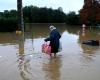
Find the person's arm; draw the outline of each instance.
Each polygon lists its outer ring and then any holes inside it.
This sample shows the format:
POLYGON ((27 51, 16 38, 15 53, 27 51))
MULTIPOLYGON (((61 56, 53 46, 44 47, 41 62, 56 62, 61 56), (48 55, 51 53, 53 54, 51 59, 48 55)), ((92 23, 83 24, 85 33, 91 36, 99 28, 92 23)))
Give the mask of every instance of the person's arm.
POLYGON ((43 40, 46 41, 50 41, 54 39, 54 34, 55 33, 51 32, 49 37, 43 40))

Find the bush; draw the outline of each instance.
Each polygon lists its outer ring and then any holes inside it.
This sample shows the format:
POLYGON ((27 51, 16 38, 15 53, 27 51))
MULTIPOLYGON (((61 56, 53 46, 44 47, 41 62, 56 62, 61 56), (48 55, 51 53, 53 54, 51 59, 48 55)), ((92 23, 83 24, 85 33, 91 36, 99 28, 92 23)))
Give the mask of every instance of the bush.
POLYGON ((0 20, 0 24, 1 28, 0 26, 0 32, 6 32, 7 30, 7 32, 11 31, 15 31, 17 28, 17 19, 13 18, 1 18, 0 20))

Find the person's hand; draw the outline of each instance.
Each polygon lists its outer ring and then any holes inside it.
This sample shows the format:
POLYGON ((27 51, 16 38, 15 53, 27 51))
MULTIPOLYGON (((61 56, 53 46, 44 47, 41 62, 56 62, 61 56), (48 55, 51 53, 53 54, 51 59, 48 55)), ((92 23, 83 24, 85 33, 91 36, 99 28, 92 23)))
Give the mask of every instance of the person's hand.
POLYGON ((46 41, 48 40, 44 39, 45 42, 48 42, 46 41))

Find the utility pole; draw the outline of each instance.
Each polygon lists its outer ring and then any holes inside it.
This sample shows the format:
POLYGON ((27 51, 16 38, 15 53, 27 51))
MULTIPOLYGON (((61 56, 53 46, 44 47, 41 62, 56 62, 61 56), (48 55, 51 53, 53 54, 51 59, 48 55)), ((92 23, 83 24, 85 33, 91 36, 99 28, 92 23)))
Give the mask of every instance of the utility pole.
POLYGON ((23 9, 22 4, 22 0, 17 0, 17 6, 18 18, 18 31, 20 31, 24 32, 24 28, 23 15, 23 9))
POLYGON ((20 36, 21 36, 19 41, 19 54, 21 59, 23 58, 23 55, 24 55, 24 22, 23 22, 23 7, 22 7, 22 0, 17 0, 17 14, 18 14, 18 30, 16 31, 17 34, 21 34, 20 36), (22 34, 21 34, 22 33, 22 34))

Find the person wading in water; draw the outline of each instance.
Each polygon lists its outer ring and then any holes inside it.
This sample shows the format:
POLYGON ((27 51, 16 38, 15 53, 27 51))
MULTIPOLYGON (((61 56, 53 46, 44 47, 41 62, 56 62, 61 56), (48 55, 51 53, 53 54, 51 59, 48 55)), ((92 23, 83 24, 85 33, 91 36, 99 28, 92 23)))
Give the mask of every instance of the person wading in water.
POLYGON ((45 42, 50 41, 50 44, 49 44, 51 47, 51 53, 55 54, 54 55, 54 57, 56 57, 56 53, 59 51, 59 47, 60 41, 58 40, 62 37, 61 36, 57 29, 56 30, 56 26, 55 28, 52 24, 52 26, 50 26, 50 32, 51 30, 50 35, 48 38, 44 39, 45 42))

